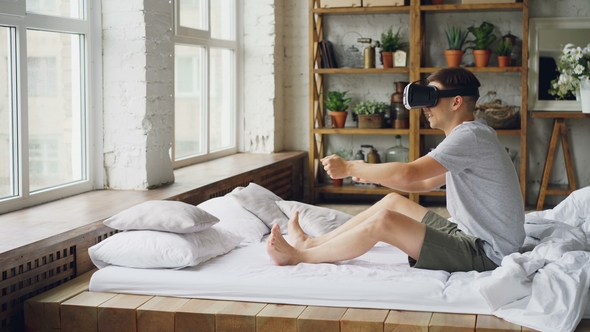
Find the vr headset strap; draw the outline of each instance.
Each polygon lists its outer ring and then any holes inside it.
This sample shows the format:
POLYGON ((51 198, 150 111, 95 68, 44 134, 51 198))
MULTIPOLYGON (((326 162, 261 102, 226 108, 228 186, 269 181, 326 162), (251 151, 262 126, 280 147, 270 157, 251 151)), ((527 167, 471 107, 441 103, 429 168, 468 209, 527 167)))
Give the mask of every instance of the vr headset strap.
POLYGON ((456 95, 465 96, 479 96, 479 89, 477 88, 459 88, 461 89, 440 90, 436 90, 436 94, 438 98, 449 97, 458 96, 456 95))

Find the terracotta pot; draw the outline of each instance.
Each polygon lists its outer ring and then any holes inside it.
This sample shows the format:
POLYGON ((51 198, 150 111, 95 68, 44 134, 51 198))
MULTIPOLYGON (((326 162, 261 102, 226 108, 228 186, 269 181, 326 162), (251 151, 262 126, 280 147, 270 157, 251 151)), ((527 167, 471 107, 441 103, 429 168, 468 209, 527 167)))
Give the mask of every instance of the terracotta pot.
POLYGON ((510 66, 511 57, 509 56, 498 56, 498 63, 499 67, 506 67, 510 66))
POLYGON ((332 179, 333 183, 333 186, 340 187, 343 185, 343 179, 332 179))
POLYGON ((384 119, 384 114, 372 114, 370 115, 358 115, 358 128, 365 129, 372 129, 381 128, 383 127, 384 119))
POLYGON ((446 59, 448 67, 459 67, 461 64, 462 59, 464 52, 465 51, 459 50, 445 50, 444 52, 446 59))
POLYGON ((346 120, 348 113, 347 111, 341 112, 336 112, 330 111, 330 114, 332 118, 332 122, 333 128, 344 128, 345 126, 346 120))
POLYGON ((491 54, 491 50, 473 50, 473 54, 476 66, 477 67, 487 67, 489 63, 489 61, 491 54))
POLYGON ((393 68, 393 52, 381 52, 382 56, 383 68, 393 68))

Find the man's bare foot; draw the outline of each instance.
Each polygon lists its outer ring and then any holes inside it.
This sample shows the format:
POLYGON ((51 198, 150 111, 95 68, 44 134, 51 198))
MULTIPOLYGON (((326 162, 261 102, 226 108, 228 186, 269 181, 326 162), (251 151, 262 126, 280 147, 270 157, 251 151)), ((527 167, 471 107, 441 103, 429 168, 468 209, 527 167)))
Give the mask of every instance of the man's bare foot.
POLYGON ((310 239, 307 235, 302 229, 299 223, 299 213, 300 212, 296 211, 292 218, 288 222, 288 232, 289 242, 294 248, 301 249, 305 249, 311 246, 310 239))
POLYGON ((297 259, 297 249, 293 248, 284 238, 281 233, 279 225, 275 224, 271 229, 271 233, 268 239, 266 248, 269 255, 271 259, 275 264, 280 266, 287 265, 295 265, 299 263, 297 259))

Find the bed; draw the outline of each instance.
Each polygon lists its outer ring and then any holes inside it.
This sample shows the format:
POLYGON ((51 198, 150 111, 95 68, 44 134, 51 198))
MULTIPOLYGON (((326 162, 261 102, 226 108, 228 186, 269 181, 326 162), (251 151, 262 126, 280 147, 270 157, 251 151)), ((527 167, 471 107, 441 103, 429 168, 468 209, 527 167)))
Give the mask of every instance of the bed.
MULTIPOLYGON (((265 240, 270 226, 278 222, 284 231, 288 217, 296 210, 300 211, 301 224, 306 233, 317 236, 345 222, 350 216, 335 210, 316 207, 293 201, 284 201, 262 187, 251 184, 224 196, 212 199, 193 207, 203 214, 197 218, 209 220, 206 226, 185 225, 185 230, 156 229, 136 230, 142 228, 125 220, 137 215, 138 210, 119 218, 119 224, 108 220, 104 223, 125 230, 89 249, 90 256, 99 269, 91 278, 90 291, 284 304, 385 309, 474 314, 491 314, 515 324, 542 331, 573 331, 582 318, 590 318, 587 306, 590 281, 590 256, 586 235, 590 230, 590 187, 575 191, 554 209, 528 213, 526 219, 527 236, 522 252, 507 256, 496 270, 482 273, 433 271, 409 268, 406 254, 391 246, 380 243, 363 256, 334 264, 303 264, 285 267, 275 266, 266 255, 265 240), (185 253, 169 252, 173 247, 181 247, 180 242, 189 244, 192 248, 185 253), (160 243, 155 237, 172 236, 160 243), (125 234, 135 236, 124 239, 116 238, 125 234)), ((151 206, 145 215, 157 215, 151 206)))

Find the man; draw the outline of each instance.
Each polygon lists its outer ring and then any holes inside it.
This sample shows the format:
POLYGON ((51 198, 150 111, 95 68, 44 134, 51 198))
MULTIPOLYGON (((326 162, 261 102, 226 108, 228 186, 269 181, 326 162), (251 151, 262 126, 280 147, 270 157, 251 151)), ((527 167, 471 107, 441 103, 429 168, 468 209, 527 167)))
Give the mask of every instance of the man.
MULTIPOLYGON (((273 227, 267 245, 267 252, 276 265, 293 265, 302 262, 314 263, 331 262, 355 258, 370 250, 377 242, 385 242, 399 248, 409 256, 410 265, 419 268, 453 271, 483 271, 496 269, 505 255, 518 251, 524 240, 524 206, 516 173, 510 158, 493 130, 482 120, 474 120, 473 114, 480 84, 474 74, 459 66, 439 70, 428 77, 429 91, 437 91, 439 97, 423 108, 431 127, 442 130, 446 137, 432 152, 410 163, 367 164, 362 162, 347 161, 333 154, 322 159, 324 168, 332 178, 352 177, 357 182, 376 183, 405 192, 420 192, 429 191, 446 184, 447 208, 451 216, 450 221, 400 195, 392 193, 333 231, 315 238, 308 237, 299 226, 297 213, 288 223, 289 244, 282 236, 278 224, 273 227)), ((404 98, 411 99, 407 88, 404 98)))

